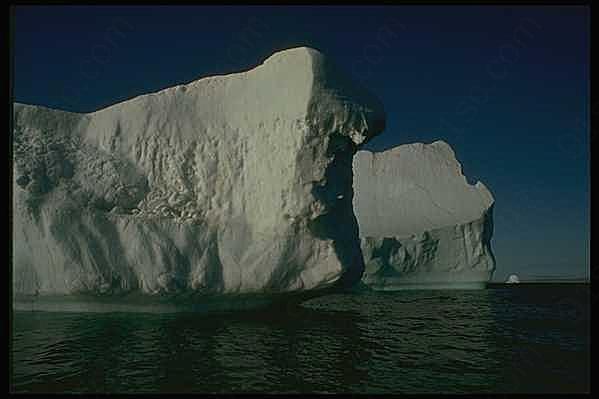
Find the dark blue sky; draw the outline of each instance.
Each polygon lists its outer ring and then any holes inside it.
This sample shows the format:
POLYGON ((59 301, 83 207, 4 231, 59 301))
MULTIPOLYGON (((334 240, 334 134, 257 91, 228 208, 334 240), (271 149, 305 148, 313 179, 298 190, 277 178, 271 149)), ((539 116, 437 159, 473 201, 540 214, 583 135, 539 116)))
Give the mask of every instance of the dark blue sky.
POLYGON ((323 7, 284 6, 216 7, 19 6, 15 11, 14 100, 85 113, 139 95, 206 76, 250 69, 278 50, 301 45, 313 46, 331 57, 381 98, 388 113, 387 131, 366 146, 371 149, 382 149, 404 143, 445 140, 453 147, 469 178, 482 180, 496 197, 494 247, 497 260, 496 280, 503 280, 507 274, 518 273, 522 278, 538 276, 586 276, 589 265, 589 137, 588 133, 589 39, 589 10, 582 6, 431 6, 323 7))

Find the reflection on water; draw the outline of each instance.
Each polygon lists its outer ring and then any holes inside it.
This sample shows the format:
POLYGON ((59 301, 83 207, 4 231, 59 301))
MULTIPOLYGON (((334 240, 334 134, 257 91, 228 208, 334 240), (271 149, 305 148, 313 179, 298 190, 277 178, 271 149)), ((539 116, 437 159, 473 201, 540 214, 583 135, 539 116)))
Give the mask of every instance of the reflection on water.
POLYGON ((543 293, 500 289, 473 291, 416 291, 335 295, 315 299, 299 307, 214 315, 177 314, 167 315, 122 313, 102 314, 84 314, 16 312, 13 321, 13 389, 20 392, 380 392, 407 393, 430 392, 521 392, 588 391, 588 290, 547 290, 543 293))

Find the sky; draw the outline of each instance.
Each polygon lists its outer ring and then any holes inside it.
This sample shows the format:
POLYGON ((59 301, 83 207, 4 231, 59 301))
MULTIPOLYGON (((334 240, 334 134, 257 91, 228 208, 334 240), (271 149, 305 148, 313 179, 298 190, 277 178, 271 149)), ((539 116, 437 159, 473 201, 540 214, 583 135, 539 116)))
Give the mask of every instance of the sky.
POLYGON ((502 281, 512 272, 524 279, 588 276, 590 223, 589 176, 589 7, 582 6, 259 6, 38 6, 18 6, 14 11, 14 70, 13 93, 15 101, 78 112, 90 112, 133 97, 208 76, 252 69, 277 50, 299 46, 311 46, 323 52, 378 96, 384 102, 388 117, 385 131, 364 147, 371 150, 381 150, 407 143, 443 140, 452 146, 469 181, 482 180, 495 196, 493 248, 498 265, 493 280, 502 281))

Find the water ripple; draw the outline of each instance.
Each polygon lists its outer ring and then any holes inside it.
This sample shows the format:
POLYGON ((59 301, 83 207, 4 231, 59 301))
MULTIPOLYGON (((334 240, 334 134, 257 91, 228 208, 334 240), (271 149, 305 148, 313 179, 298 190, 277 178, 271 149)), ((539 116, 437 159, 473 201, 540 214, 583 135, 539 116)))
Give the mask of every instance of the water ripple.
POLYGON ((20 392, 148 392, 257 393, 438 393, 581 392, 589 389, 589 323, 588 292, 548 288, 544 291, 508 290, 495 289, 478 291, 414 291, 336 295, 316 299, 296 308, 210 315, 178 314, 73 314, 16 312, 12 322, 13 390, 20 392))

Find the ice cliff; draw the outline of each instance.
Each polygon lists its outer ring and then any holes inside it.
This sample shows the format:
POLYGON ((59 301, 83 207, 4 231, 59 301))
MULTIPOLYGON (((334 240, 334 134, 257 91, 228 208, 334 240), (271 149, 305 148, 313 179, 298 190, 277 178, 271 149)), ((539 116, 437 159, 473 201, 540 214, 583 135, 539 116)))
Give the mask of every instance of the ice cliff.
POLYGON ((365 266, 362 282, 374 289, 389 289, 428 286, 432 285, 454 287, 482 287, 490 278, 496 266, 490 243, 493 229, 492 215, 493 197, 483 183, 469 184, 462 173, 462 168, 450 146, 441 140, 429 144, 417 143, 399 146, 383 152, 358 151, 353 161, 355 194, 353 204, 359 227, 365 266))
POLYGON ((352 208, 352 158, 358 147, 383 130, 385 119, 382 103, 352 81, 319 52, 308 48, 296 48, 272 54, 263 64, 247 72, 210 77, 135 98, 91 113, 79 114, 22 104, 14 104, 13 156, 13 290, 15 294, 50 295, 90 294, 100 296, 136 292, 147 294, 191 293, 208 294, 280 293, 314 290, 358 281, 363 269, 357 223, 352 208))

